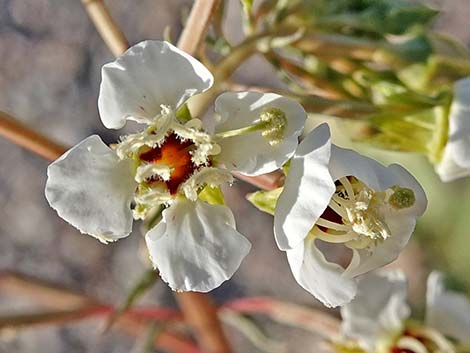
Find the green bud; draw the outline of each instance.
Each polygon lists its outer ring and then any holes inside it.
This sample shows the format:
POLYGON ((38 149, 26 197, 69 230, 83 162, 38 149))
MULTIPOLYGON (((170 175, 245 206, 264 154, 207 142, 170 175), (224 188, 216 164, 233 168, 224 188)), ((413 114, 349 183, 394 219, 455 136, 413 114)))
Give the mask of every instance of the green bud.
POLYGON ((369 121, 373 128, 369 135, 361 139, 362 141, 383 149, 407 152, 415 152, 423 154, 427 156, 431 163, 437 163, 441 160, 444 149, 447 142, 448 128, 448 109, 444 106, 437 106, 433 108, 422 108, 423 102, 409 102, 410 105, 414 104, 419 111, 416 113, 389 112, 372 116, 369 121))

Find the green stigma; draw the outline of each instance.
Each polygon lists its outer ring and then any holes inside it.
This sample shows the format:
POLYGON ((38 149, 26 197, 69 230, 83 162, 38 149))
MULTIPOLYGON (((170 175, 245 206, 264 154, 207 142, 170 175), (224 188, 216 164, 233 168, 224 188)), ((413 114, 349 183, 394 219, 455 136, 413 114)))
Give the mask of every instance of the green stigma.
POLYGON ((284 112, 277 108, 267 108, 261 112, 260 117, 261 121, 265 124, 265 126, 262 132, 262 136, 268 139, 271 145, 275 145, 281 142, 284 136, 284 133, 287 126, 287 118, 284 112))
POLYGON ((389 200, 389 204, 393 207, 397 209, 401 209, 408 208, 414 205, 415 201, 416 201, 414 191, 408 188, 404 188, 397 186, 395 186, 391 189, 395 192, 390 196, 389 200))

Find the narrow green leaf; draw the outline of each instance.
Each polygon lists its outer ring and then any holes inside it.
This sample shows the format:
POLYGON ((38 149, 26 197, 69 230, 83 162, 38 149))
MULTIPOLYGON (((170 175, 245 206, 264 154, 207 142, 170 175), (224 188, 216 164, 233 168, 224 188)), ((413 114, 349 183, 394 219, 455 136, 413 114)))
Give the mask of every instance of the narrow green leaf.
POLYGON ((105 327, 105 331, 109 329, 121 316, 123 314, 132 307, 134 303, 146 293, 159 279, 158 273, 153 269, 147 269, 141 276, 134 285, 129 292, 125 300, 119 307, 109 318, 106 323, 105 327))

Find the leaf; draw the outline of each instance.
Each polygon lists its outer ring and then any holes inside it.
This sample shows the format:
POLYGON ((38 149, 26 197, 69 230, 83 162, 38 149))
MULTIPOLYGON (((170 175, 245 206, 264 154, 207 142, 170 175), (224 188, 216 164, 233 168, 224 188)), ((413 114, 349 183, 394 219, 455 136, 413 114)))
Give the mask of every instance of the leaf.
POLYGON ((131 308, 133 304, 147 292, 156 282, 159 278, 157 272, 153 269, 147 269, 141 276, 134 285, 128 294, 125 300, 115 312, 111 315, 109 317, 105 325, 104 331, 107 331, 125 312, 131 308))
POLYGON ((237 329, 242 334, 255 346, 260 350, 269 353, 283 353, 287 352, 287 348, 284 342, 279 342, 272 339, 265 334, 248 315, 243 315, 231 310, 225 309, 221 314, 222 321, 227 324, 237 329))
POLYGON ((154 351, 155 347, 155 339, 158 334, 163 330, 156 322, 151 322, 148 327, 144 336, 138 339, 133 348, 131 352, 134 353, 150 353, 154 351))

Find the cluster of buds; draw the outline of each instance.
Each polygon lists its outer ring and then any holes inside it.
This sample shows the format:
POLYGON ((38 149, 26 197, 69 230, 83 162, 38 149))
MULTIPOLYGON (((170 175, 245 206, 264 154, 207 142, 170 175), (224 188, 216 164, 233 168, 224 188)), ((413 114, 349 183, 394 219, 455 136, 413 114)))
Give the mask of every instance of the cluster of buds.
POLYGON ((247 34, 274 31, 291 34, 290 39, 264 50, 263 54, 287 84, 289 93, 301 101, 309 112, 349 118, 360 119, 367 124, 360 139, 364 142, 383 149, 406 152, 414 152, 426 155, 443 181, 447 182, 470 174, 470 164, 468 156, 470 150, 468 108, 468 86, 466 77, 470 75, 470 51, 454 39, 433 30, 432 23, 439 11, 425 5, 409 1, 393 1, 389 0, 367 1, 344 0, 340 1, 267 1, 262 1, 255 7, 251 1, 242 1, 247 34))

